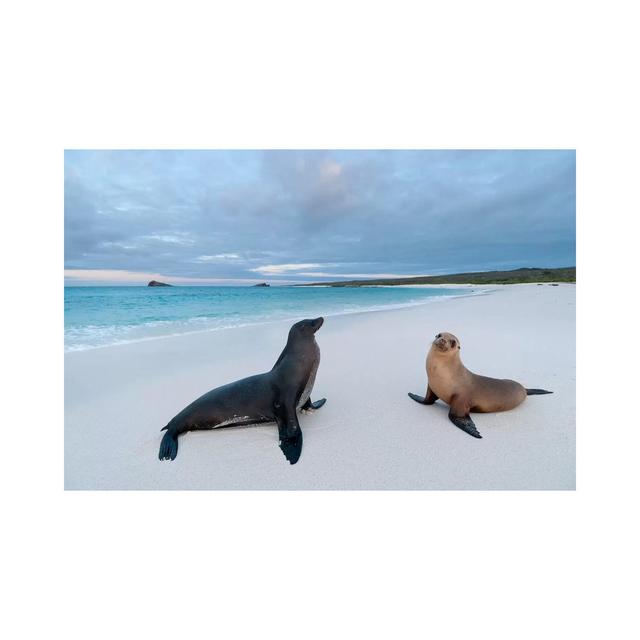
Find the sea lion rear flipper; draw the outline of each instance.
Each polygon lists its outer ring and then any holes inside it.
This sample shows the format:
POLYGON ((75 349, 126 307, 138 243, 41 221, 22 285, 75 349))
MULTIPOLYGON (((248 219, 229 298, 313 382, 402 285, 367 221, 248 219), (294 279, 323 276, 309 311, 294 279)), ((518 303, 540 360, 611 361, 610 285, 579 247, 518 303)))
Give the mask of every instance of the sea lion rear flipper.
POLYGON ((315 402, 312 402, 310 396, 301 408, 300 406, 300 410, 306 411, 311 410, 316 410, 322 407, 326 402, 326 398, 323 398, 315 402))
POLYGON ((426 394, 424 398, 412 393, 408 393, 409 397, 417 402, 422 404, 429 405, 434 404, 438 397, 431 389, 428 385, 426 394))
POLYGON ((176 458, 178 449, 178 443, 176 433, 166 427, 163 429, 168 429, 162 439, 159 452, 159 460, 173 460, 176 458))
POLYGON ((299 459, 301 452, 303 439, 301 430, 296 413, 295 408, 277 404, 274 411, 279 432, 280 448, 291 465, 295 464, 299 459))
POLYGON ((452 409, 449 413, 449 418, 453 424, 470 435, 476 438, 482 438, 481 434, 477 430, 473 421, 468 414, 461 416, 455 416, 452 409))

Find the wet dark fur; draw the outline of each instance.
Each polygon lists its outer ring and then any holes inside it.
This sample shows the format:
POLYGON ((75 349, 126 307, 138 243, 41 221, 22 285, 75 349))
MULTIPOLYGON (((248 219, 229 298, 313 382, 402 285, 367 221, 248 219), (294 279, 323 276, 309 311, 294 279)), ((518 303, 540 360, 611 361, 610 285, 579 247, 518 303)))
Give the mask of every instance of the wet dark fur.
POLYGON ((300 401, 310 376, 314 374, 319 362, 319 352, 314 334, 322 326, 323 318, 299 321, 291 327, 286 345, 271 371, 246 378, 214 389, 201 396, 176 415, 164 428, 165 433, 160 446, 159 460, 174 460, 178 450, 178 436, 188 431, 214 429, 221 426, 237 426, 270 422, 277 422, 281 449, 289 462, 294 465, 299 459, 302 447, 302 434, 297 415, 297 409, 316 409, 323 406, 325 399, 312 403, 309 396, 301 407, 300 401))

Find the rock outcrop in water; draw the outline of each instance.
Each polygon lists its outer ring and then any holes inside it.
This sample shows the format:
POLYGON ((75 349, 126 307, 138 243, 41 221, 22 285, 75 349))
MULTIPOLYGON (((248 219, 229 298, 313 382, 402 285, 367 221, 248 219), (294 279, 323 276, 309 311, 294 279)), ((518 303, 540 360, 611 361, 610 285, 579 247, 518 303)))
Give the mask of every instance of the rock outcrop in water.
POLYGON ((259 283, 251 286, 258 287, 267 287, 271 286, 267 283, 263 283, 259 283))
POLYGON ((152 287, 168 287, 173 285, 153 280, 149 282, 147 286, 152 287))

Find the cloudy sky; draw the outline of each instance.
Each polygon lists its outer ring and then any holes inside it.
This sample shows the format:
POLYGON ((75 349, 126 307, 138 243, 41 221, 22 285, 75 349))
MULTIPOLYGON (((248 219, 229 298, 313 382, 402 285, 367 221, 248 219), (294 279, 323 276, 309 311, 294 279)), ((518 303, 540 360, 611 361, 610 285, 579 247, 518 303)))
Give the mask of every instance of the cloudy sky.
POLYGON ((552 267, 575 266, 575 152, 569 151, 66 151, 65 156, 65 283, 70 284, 135 284, 154 278, 178 284, 238 284, 262 281, 282 283, 515 268, 523 266, 552 267))

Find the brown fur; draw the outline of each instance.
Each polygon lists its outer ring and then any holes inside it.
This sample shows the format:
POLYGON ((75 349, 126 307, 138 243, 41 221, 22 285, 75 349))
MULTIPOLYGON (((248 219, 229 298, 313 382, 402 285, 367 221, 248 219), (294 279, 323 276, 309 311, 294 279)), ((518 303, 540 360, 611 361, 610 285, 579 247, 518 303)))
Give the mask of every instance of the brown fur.
POLYGON ((449 404, 454 416, 464 416, 472 412, 493 412, 510 410, 523 402, 527 394, 525 388, 520 384, 512 380, 490 378, 472 373, 463 364, 460 358, 460 343, 457 337, 449 333, 440 333, 432 343, 426 362, 428 381, 426 403, 431 404, 438 398, 449 404))

